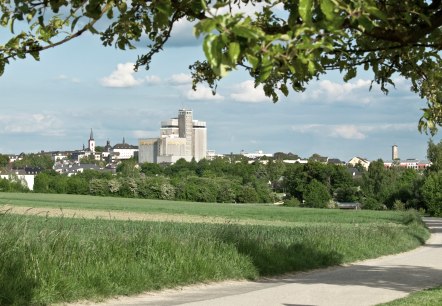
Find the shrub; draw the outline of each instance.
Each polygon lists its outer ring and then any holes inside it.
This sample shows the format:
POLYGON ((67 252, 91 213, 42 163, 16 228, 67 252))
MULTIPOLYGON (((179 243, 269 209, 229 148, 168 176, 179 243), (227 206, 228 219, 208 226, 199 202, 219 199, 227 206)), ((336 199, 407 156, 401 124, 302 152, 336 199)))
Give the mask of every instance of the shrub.
POLYGON ((304 201, 305 201, 304 205, 308 207, 323 208, 327 207, 327 205, 331 197, 328 191, 328 188, 323 184, 315 179, 314 179, 309 183, 311 184, 308 184, 304 193, 304 201))
POLYGON ((284 205, 286 206, 293 207, 297 207, 301 206, 301 203, 297 198, 293 197, 292 198, 285 200, 284 201, 284 205))
POLYGON ((366 197, 366 198, 362 200, 362 207, 363 209, 374 210, 380 210, 384 207, 383 206, 380 202, 375 199, 370 197, 366 197))

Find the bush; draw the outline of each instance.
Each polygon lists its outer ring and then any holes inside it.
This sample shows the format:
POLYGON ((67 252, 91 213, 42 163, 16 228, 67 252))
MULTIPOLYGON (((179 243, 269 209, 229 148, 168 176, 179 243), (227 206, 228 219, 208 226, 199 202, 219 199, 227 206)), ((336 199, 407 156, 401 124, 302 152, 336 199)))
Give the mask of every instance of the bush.
POLYGON ((425 183, 422 187, 422 193, 423 199, 427 209, 427 212, 432 216, 442 216, 442 171, 432 173, 425 179, 425 183))
POLYGON ((293 207, 297 207, 301 206, 301 203, 297 198, 293 197, 292 198, 285 200, 284 201, 284 205, 286 206, 293 207))
POLYGON ((362 200, 362 207, 363 209, 374 210, 380 210, 384 207, 383 206, 380 202, 373 198, 369 197, 368 197, 362 200))
POLYGON ((253 187, 249 185, 244 185, 246 186, 242 186, 238 192, 237 197, 237 202, 242 203, 257 203, 258 201, 258 195, 256 191, 253 187))
POLYGON ((307 207, 322 208, 326 208, 328 203, 331 198, 330 193, 329 195, 328 189, 325 185, 315 179, 313 179, 307 186, 303 196, 305 201, 304 205, 307 207))
POLYGON ((403 203, 403 202, 399 200, 395 200, 393 204, 393 208, 394 210, 403 211, 405 210, 405 203, 403 203))

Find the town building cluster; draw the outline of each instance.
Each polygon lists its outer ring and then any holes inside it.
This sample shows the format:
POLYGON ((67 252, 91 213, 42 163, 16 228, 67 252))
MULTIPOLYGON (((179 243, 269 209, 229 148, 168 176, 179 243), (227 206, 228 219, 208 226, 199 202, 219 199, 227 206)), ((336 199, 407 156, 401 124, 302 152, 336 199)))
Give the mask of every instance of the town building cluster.
MULTIPOLYGON (((207 129, 206 122, 193 119, 193 111, 186 109, 180 109, 177 117, 162 121, 158 138, 139 139, 138 146, 127 144, 124 137, 122 142, 112 146, 108 139, 104 147, 97 146, 91 129, 87 145, 80 150, 68 151, 40 152, 41 155, 49 155, 54 163, 53 168, 56 172, 70 176, 87 170, 108 171, 114 172, 118 163, 124 160, 134 159, 141 163, 164 163, 171 164, 181 159, 198 161, 204 159, 211 160, 215 158, 232 158, 234 153, 223 155, 207 149, 207 129)), ((310 159, 294 158, 290 153, 286 155, 293 158, 281 159, 285 163, 306 163, 312 160, 323 163, 329 163, 346 166, 353 171, 352 176, 357 177, 360 173, 358 169, 362 168, 368 170, 370 163, 368 159, 360 157, 353 157, 347 163, 338 159, 325 157, 315 154, 310 159)), ((392 145, 392 160, 383 162, 385 168, 399 167, 418 170, 422 170, 430 166, 429 161, 412 159, 400 160, 398 146, 392 145)), ((13 177, 21 179, 32 190, 34 178, 41 170, 34 167, 26 167, 22 169, 11 169, 7 172, 0 170, 0 178, 9 178, 13 177)), ((259 162, 264 164, 277 155, 266 153, 260 150, 252 153, 247 153, 243 150, 238 154, 234 154, 248 159, 249 163, 259 162)), ((11 164, 15 161, 20 159, 22 155, 9 155, 9 160, 11 164)))

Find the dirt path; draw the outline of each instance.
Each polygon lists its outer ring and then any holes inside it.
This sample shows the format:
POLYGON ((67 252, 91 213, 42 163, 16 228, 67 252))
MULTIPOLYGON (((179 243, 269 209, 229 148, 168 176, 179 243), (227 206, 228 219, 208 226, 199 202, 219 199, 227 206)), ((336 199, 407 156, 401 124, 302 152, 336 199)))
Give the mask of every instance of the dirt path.
POLYGON ((436 286, 442 283, 442 219, 426 217, 425 221, 431 230, 432 235, 425 245, 409 252, 355 263, 342 267, 318 270, 306 273, 302 273, 271 279, 265 279, 254 282, 242 281, 193 286, 172 290, 168 290, 157 293, 148 293, 130 297, 121 297, 97 304, 90 303, 76 304, 74 305, 124 305, 128 306, 155 305, 174 305, 213 306, 230 305, 235 306, 302 305, 355 306, 374 305, 403 297, 411 292, 436 286))
POLYGON ((26 215, 35 215, 51 217, 81 218, 88 219, 128 220, 137 221, 149 221, 170 222, 193 223, 206 223, 223 224, 228 223, 243 224, 269 225, 274 226, 292 226, 296 223, 291 222, 277 221, 238 219, 234 220, 226 218, 220 217, 198 216, 194 215, 174 214, 144 213, 121 211, 110 211, 96 210, 61 208, 28 207, 24 206, 16 206, 5 204, 7 205, 0 205, 0 213, 8 213, 26 215))

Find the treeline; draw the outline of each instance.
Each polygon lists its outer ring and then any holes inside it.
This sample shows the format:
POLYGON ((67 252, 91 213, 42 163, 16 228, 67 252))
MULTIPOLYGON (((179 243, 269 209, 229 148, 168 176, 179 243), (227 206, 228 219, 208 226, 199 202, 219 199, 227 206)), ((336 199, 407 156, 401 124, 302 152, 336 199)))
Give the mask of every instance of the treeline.
POLYGON ((205 160, 188 162, 181 160, 172 165, 162 165, 146 163, 139 165, 133 160, 125 161, 118 165, 116 176, 110 173, 88 170, 83 173, 68 177, 51 170, 38 174, 35 179, 34 192, 47 193, 58 193, 174 200, 229 203, 270 203, 283 198, 286 205, 318 208, 333 207, 335 202, 359 202, 364 209, 392 209, 401 210, 413 208, 427 211, 433 215, 441 215, 442 172, 433 167, 424 172, 396 167, 386 170, 382 160, 372 162, 367 171, 363 171, 355 179, 347 167, 339 165, 328 164, 312 161, 306 164, 286 164, 279 160, 268 160, 267 165, 257 162, 250 164, 246 159, 230 160, 226 158, 219 158, 212 161, 205 160))
MULTIPOLYGON (((442 216, 442 141, 435 145, 430 139, 427 154, 432 166, 424 171, 394 167, 386 169, 382 160, 373 161, 366 172, 359 166, 360 173, 355 177, 347 166, 327 164, 310 159, 307 164, 287 164, 276 158, 267 158, 264 164, 259 161, 251 163, 244 156, 231 156, 227 158, 218 158, 211 161, 205 160, 188 162, 182 159, 172 165, 163 165, 147 163, 138 165, 135 160, 124 161, 117 166, 117 174, 89 171, 70 177, 58 174, 51 169, 43 172, 35 177, 34 191, 44 193, 59 193, 158 199, 210 202, 239 203, 268 203, 283 199, 286 205, 323 208, 333 207, 335 202, 359 202, 364 209, 394 209, 398 210, 411 209, 424 210, 434 216, 442 216)), ((0 191, 19 191, 16 185, 1 181, 0 191)))
POLYGON ((280 186, 287 194, 287 203, 295 206, 326 207, 331 205, 331 200, 343 202, 360 202, 364 209, 373 209, 377 210, 388 209, 400 210, 413 209, 424 211, 433 216, 442 216, 442 140, 436 145, 431 139, 428 144, 427 156, 432 165, 424 171, 417 171, 413 169, 405 169, 398 166, 386 169, 381 159, 371 162, 368 171, 363 171, 359 177, 352 178, 349 172, 344 173, 344 168, 313 162, 306 164, 299 164, 287 165, 280 186))
POLYGON ((74 176, 61 175, 53 171, 45 171, 36 176, 34 184, 34 192, 45 193, 58 193, 124 197, 207 202, 235 203, 268 203, 274 201, 274 197, 271 187, 266 178, 258 176, 255 165, 250 165, 246 162, 233 164, 226 160, 191 162, 181 160, 173 165, 166 166, 154 164, 145 164, 137 165, 134 160, 122 162, 117 168, 117 176, 110 173, 88 170, 74 176))

